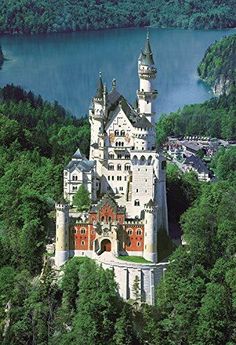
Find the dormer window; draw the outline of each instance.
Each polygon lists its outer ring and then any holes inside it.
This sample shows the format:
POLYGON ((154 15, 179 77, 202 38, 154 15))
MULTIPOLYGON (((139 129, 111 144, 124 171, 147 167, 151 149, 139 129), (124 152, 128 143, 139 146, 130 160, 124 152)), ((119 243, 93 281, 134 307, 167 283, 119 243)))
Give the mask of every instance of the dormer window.
POLYGON ((78 180, 78 176, 77 175, 73 175, 72 178, 73 181, 77 181, 78 180))

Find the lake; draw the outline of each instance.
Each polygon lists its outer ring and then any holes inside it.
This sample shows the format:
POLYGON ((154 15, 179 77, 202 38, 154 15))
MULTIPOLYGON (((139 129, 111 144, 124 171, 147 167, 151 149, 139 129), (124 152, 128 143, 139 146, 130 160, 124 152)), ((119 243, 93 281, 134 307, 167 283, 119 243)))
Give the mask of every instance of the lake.
MULTIPOLYGON (((99 71, 103 72, 103 78, 110 90, 113 77, 117 80, 117 88, 133 105, 136 95, 136 91, 138 87, 137 60, 146 38, 146 28, 137 28, 133 29, 121 29, 73 33, 30 36, 1 36, 0 41, 7 60, 0 71, 0 87, 8 83, 13 83, 42 96, 43 98, 51 101, 56 100, 75 115, 80 116, 86 114, 92 97, 95 93, 99 71)), ((157 106, 158 115, 174 111, 186 104, 199 103, 211 97, 213 93, 199 79, 197 73, 197 67, 203 56, 205 51, 210 44, 224 36, 234 33, 234 30, 221 30, 199 31, 175 29, 162 29, 150 28, 151 44, 158 73, 156 83, 159 94, 157 106)))

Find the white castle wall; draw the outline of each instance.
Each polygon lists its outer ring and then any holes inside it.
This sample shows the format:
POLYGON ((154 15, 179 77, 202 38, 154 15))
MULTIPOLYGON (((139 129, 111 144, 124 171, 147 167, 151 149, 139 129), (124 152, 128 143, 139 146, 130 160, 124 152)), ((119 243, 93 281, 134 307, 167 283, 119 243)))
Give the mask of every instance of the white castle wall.
POLYGON ((151 305, 154 305, 155 297, 155 287, 160 281, 168 265, 168 262, 166 262, 155 264, 134 264, 127 262, 114 262, 106 263, 108 262, 103 262, 99 261, 104 269, 111 269, 114 271, 115 281, 117 282, 120 296, 126 300, 130 299, 134 299, 133 288, 135 277, 138 276, 140 285, 141 299, 142 302, 145 302, 151 305))

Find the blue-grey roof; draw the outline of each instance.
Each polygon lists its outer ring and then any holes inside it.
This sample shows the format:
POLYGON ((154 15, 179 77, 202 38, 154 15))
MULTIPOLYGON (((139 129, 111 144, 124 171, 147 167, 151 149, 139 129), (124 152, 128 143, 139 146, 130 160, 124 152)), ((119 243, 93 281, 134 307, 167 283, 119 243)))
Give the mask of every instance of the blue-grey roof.
POLYGON ((85 158, 84 157, 81 153, 80 149, 78 148, 74 154, 73 154, 72 158, 81 159, 85 158))
POLYGON ((147 119, 145 115, 142 116, 142 117, 138 119, 138 120, 134 125, 134 127, 141 128, 149 128, 153 127, 153 126, 149 120, 147 119))
POLYGON ((90 172, 93 168, 95 164, 95 162, 94 161, 90 161, 86 159, 82 159, 84 160, 71 160, 65 168, 65 170, 73 171, 74 169, 78 169, 78 170, 86 172, 90 172))
POLYGON ((190 155, 192 156, 186 158, 183 164, 190 165, 195 169, 196 169, 198 173, 203 173, 208 174, 209 172, 209 170, 203 161, 198 157, 194 155, 190 155))
POLYGON ((145 46, 143 51, 141 51, 141 56, 140 54, 139 60, 140 60, 142 64, 147 65, 154 65, 153 54, 151 48, 149 37, 149 35, 147 35, 147 40, 146 38, 145 46))

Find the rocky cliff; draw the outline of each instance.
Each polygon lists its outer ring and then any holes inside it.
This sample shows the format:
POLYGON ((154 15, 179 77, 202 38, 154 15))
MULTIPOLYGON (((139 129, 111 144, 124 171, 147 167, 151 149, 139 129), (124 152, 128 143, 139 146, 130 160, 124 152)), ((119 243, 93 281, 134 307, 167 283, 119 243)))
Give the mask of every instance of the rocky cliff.
POLYGON ((226 37, 212 44, 207 50, 204 57, 201 62, 198 68, 198 72, 200 77, 209 85, 210 85, 216 95, 228 94, 232 86, 236 84, 236 35, 231 35, 233 36, 226 37))

